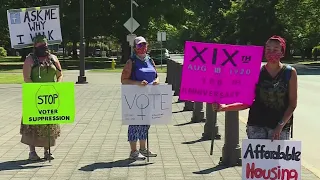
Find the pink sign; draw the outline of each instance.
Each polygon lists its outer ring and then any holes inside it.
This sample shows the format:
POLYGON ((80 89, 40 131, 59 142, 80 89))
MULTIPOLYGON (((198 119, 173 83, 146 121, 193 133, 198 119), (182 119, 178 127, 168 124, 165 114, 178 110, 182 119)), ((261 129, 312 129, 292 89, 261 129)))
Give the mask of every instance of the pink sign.
POLYGON ((243 103, 250 105, 253 104, 255 87, 259 77, 261 64, 263 55, 263 46, 247 46, 193 42, 186 42, 185 45, 184 59, 180 92, 180 99, 183 100, 212 103, 215 102, 223 104, 236 103, 236 102, 243 103))

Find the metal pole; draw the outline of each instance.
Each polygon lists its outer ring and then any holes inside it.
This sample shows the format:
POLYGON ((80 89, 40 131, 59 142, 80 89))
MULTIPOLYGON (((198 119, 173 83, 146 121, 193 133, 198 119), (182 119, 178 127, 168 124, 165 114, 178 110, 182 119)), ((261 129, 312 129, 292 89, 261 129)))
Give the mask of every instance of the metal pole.
POLYGON ((219 128, 217 124, 217 112, 212 110, 212 104, 210 103, 206 103, 206 121, 204 127, 204 131, 202 135, 202 139, 208 140, 213 138, 218 140, 221 139, 221 135, 219 133, 219 128))
MULTIPOLYGON (((62 12, 64 8, 63 5, 64 5, 63 0, 61 0, 60 5, 61 3, 60 7, 61 5, 60 12, 60 21, 62 24, 64 20, 63 17, 63 13, 62 12)), ((65 58, 65 41, 62 42, 63 47, 62 56, 63 56, 62 59, 64 62, 65 58)))
POLYGON ((172 90, 175 91, 176 91, 176 76, 175 75, 177 71, 177 64, 178 62, 177 61, 173 61, 172 66, 172 90))
POLYGON ((85 54, 84 37, 84 0, 80 0, 80 75, 78 77, 78 84, 84 84, 88 82, 86 82, 85 69, 85 54))
POLYGON ((149 133, 147 131, 147 162, 149 162, 149 134, 148 136, 149 133))
POLYGON ((232 111, 230 112, 226 112, 225 115, 225 142, 224 146, 222 150, 221 164, 227 166, 241 166, 241 148, 239 144, 239 112, 237 111, 232 111))
POLYGON ((194 107, 194 102, 190 101, 185 101, 185 105, 183 111, 193 111, 194 107))
MULTIPOLYGON (((133 0, 131 0, 131 18, 133 18, 133 0)), ((133 30, 133 22, 131 22, 131 33, 133 30)))
MULTIPOLYGON (((133 0, 131 0, 130 7, 131 5, 130 9, 131 7, 131 18, 133 18, 133 0)), ((131 21, 131 31, 130 32, 132 36, 133 30, 133 21, 131 21)), ((131 56, 133 53, 133 46, 130 45, 131 52, 131 56)))
POLYGON ((170 60, 167 68, 168 76, 168 84, 171 84, 172 86, 172 92, 174 89, 173 85, 174 83, 174 69, 175 61, 171 59, 170 60))
MULTIPOLYGON (((177 66, 175 78, 174 84, 175 82, 175 89, 174 96, 179 96, 180 94, 181 79, 182 77, 182 64, 179 62, 177 62, 176 66, 177 66)), ((178 100, 179 102, 181 101, 179 100, 178 100)))
POLYGON ((163 59, 162 55, 163 57, 162 44, 162 32, 160 32, 160 36, 161 40, 160 38, 161 42, 160 40, 161 48, 161 68, 162 70, 163 63, 163 59))
POLYGON ((171 84, 170 83, 169 81, 171 80, 169 79, 170 73, 170 64, 171 60, 169 59, 168 58, 167 65, 166 78, 165 83, 171 84))
POLYGON ((48 130, 48 137, 49 141, 48 144, 48 150, 49 152, 48 151, 49 155, 49 164, 51 161, 51 141, 50 143, 51 139, 50 129, 50 125, 47 126, 48 130))
POLYGON ((191 122, 195 122, 195 123, 204 121, 205 120, 204 118, 203 103, 201 102, 194 102, 194 107, 192 116, 191 121, 191 122))

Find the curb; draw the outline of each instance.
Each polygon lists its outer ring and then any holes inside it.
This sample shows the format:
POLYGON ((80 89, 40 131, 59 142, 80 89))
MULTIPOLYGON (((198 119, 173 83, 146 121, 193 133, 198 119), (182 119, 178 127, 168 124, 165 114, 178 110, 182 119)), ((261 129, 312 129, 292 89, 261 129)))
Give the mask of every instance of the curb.
MULTIPOLYGON (((320 178, 320 170, 319 170, 315 168, 311 165, 303 161, 301 161, 302 166, 304 167, 309 171, 319 178, 320 178)), ((247 124, 247 122, 245 118, 241 116, 239 116, 239 120, 244 124, 247 124)))

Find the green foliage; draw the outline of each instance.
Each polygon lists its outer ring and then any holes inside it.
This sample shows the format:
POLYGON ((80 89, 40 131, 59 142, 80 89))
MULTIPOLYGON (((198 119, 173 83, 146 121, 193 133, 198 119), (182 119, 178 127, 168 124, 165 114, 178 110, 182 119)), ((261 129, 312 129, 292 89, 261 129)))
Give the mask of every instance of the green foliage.
POLYGON ((280 0, 276 7, 276 12, 277 16, 283 27, 285 27, 285 32, 293 41, 294 47, 301 48, 312 47, 316 45, 320 42, 320 35, 318 31, 320 27, 320 23, 319 18, 320 10, 319 8, 320 0, 280 0))
POLYGON ((0 47, 0 57, 6 57, 7 55, 7 51, 2 47, 0 47))
POLYGON ((319 56, 320 56, 320 45, 316 46, 312 49, 312 54, 314 57, 319 56))
MULTIPOLYGON (((283 36, 287 39, 288 51, 292 48, 297 49, 311 48, 319 44, 320 40, 320 34, 318 31, 320 27, 319 14, 320 16, 319 0, 252 0, 248 1, 240 0, 178 0, 162 1, 138 0, 139 7, 133 6, 133 16, 139 22, 140 26, 134 33, 138 35, 145 36, 151 44, 156 41, 157 31, 163 31, 167 32, 167 40, 163 45, 170 50, 177 50, 182 51, 184 46, 184 42, 188 40, 207 42, 214 42, 236 44, 249 44, 262 45, 269 36, 276 34, 283 36)), ((101 0, 92 0, 90 1, 85 1, 85 37, 86 43, 90 48, 99 47, 106 49, 118 49, 120 44, 122 48, 129 46, 125 36, 130 33, 122 26, 130 17, 130 4, 128 0, 119 0, 115 1, 101 0)), ((79 47, 80 5, 78 0, 45 0, 41 1, 21 0, 3 1, 0 5, 0 44, 6 48, 10 48, 10 43, 6 13, 7 9, 57 4, 60 6, 60 14, 61 28, 65 47, 70 50, 79 47)), ((123 51, 129 51, 129 47, 123 51)))

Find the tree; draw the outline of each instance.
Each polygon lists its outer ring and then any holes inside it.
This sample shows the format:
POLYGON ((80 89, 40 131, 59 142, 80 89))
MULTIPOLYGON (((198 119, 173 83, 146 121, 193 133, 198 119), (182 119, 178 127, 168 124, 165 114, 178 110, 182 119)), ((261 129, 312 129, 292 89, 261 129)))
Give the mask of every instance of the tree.
POLYGON ((277 12, 277 16, 285 28, 285 32, 292 40, 295 48, 300 49, 301 53, 303 59, 306 55, 311 59, 311 52, 313 47, 319 44, 320 40, 320 32, 319 34, 320 24, 319 17, 320 11, 319 7, 320 3, 320 0, 280 0, 278 5, 276 7, 277 12), (290 10, 294 8, 294 11, 290 10))

